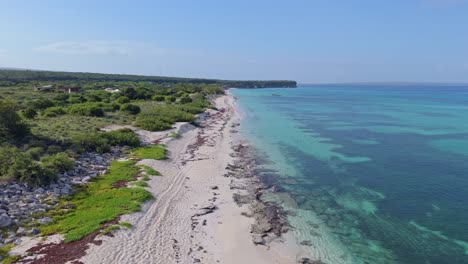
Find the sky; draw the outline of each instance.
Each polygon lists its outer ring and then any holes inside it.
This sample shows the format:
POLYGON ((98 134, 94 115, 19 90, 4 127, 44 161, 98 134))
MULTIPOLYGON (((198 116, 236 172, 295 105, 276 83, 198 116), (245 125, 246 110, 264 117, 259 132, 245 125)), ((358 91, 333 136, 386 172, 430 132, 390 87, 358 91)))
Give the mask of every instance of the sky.
POLYGON ((115 0, 66 0, 0 0, 0 67, 11 67, 47 70, 116 73, 226 79, 289 79, 304 83, 369 82, 468 82, 468 0, 290 0, 286 1, 242 0, 229 1, 211 0, 183 1, 135 0, 131 1, 115 0))

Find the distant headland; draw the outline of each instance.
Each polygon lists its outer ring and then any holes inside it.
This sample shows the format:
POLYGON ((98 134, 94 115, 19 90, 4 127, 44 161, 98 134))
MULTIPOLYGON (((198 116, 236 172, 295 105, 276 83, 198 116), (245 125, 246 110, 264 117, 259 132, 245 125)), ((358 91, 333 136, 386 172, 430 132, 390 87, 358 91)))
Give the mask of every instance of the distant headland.
POLYGON ((33 70, 4 68, 0 68, 0 82, 8 82, 17 83, 33 81, 136 81, 151 82, 156 84, 165 83, 177 83, 208 84, 219 84, 226 87, 251 88, 266 88, 270 87, 287 88, 293 88, 297 87, 297 82, 289 80, 226 80, 216 79, 194 78, 172 77, 135 75, 121 74, 108 74, 100 73, 78 72, 67 72, 51 71, 33 70))

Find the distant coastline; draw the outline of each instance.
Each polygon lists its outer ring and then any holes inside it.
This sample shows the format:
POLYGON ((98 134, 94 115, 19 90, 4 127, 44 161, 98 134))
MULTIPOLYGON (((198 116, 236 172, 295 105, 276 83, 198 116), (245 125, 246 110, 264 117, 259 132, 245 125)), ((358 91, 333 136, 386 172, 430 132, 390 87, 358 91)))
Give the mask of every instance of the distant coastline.
POLYGON ((292 80, 228 80, 201 78, 168 77, 164 76, 152 76, 140 75, 118 74, 95 73, 85 72, 74 72, 54 71, 34 70, 7 68, 0 68, 0 82, 9 82, 18 83, 32 81, 48 82, 53 81, 136 81, 149 82, 158 84, 167 83, 167 84, 185 82, 185 83, 202 84, 218 84, 227 87, 258 88, 278 87, 283 88, 292 88, 297 87, 297 82, 292 80))

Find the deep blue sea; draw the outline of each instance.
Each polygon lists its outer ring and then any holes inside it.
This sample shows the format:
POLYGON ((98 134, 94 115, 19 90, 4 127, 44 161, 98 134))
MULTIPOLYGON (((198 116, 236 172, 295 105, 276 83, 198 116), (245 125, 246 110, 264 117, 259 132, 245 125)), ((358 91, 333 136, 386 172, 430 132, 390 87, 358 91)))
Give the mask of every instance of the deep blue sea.
POLYGON ((288 212, 293 234, 299 242, 306 241, 304 248, 315 258, 328 263, 434 263, 468 263, 468 88, 443 86, 314 86, 291 89, 235 89, 231 91, 238 99, 238 104, 243 116, 242 123, 242 133, 264 160, 259 166, 258 172, 264 179, 275 183, 280 191, 264 198, 280 202, 288 212))

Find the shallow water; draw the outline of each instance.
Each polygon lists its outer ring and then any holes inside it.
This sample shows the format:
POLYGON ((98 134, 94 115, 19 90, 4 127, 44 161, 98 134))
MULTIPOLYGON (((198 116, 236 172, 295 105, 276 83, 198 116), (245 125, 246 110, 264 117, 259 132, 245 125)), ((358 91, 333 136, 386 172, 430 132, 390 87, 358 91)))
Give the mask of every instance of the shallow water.
POLYGON ((459 87, 387 86, 316 86, 293 89, 236 89, 232 91, 237 97, 243 115, 242 132, 268 161, 260 166, 277 171, 263 176, 273 178, 281 191, 266 198, 280 202, 291 212, 289 217, 298 241, 307 241, 310 246, 305 246, 310 253, 328 263, 468 263, 468 88, 459 87))

